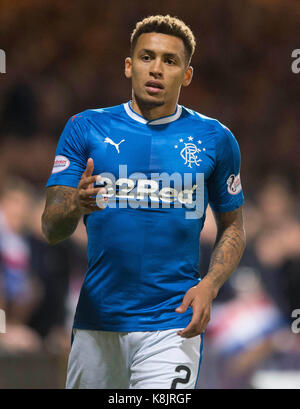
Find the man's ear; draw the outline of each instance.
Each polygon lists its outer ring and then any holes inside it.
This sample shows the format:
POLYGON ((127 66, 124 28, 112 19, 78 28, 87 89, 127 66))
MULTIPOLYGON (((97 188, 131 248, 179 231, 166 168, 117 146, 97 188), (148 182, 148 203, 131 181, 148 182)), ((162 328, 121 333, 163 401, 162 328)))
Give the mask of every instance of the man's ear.
POLYGON ((182 85, 184 86, 188 86, 191 83, 193 75, 193 67, 191 66, 189 66, 185 73, 182 85))
POLYGON ((125 60, 125 75, 127 78, 131 78, 132 74, 132 61, 131 57, 127 57, 125 60))

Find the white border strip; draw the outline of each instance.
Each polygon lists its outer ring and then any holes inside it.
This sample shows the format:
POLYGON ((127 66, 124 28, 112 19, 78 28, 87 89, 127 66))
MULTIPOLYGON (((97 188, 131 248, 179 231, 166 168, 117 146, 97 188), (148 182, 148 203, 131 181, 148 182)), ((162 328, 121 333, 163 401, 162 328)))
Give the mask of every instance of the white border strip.
POLYGON ((176 112, 172 115, 164 118, 153 120, 149 122, 149 125, 159 125, 168 123, 172 122, 176 120, 181 116, 182 110, 182 106, 178 104, 176 112))
POLYGON ((133 112, 129 105, 129 102, 123 104, 126 112, 131 118, 141 123, 151 125, 160 125, 169 123, 174 121, 178 119, 181 115, 182 111, 182 107, 181 105, 177 105, 177 109, 175 113, 169 116, 161 118, 148 121, 137 114, 133 112))
POLYGON ((133 119, 141 123, 146 124, 149 122, 145 119, 134 113, 129 106, 129 102, 128 102, 124 104, 124 107, 127 114, 133 119))

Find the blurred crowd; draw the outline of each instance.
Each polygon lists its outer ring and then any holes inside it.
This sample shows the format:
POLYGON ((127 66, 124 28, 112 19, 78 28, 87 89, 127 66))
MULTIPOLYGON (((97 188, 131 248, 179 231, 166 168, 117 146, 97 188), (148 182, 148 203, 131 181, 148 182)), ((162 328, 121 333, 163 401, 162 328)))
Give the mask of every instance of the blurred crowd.
MULTIPOLYGON (((264 181, 254 202, 247 201, 245 207, 245 222, 247 234, 247 247, 238 268, 221 289, 213 304, 211 320, 206 331, 203 366, 198 387, 214 388, 249 387, 254 374, 264 366, 278 370, 300 370, 300 348, 299 335, 292 331, 292 312, 300 308, 300 218, 293 195, 286 180, 274 177, 264 181)), ((44 196, 22 178, 11 178, 2 188, 0 198, 0 308, 6 312, 6 335, 0 335, 0 352, 33 352, 43 351, 67 356, 69 351, 72 322, 81 284, 87 267, 85 226, 81 222, 71 238, 55 246, 48 245, 41 232, 41 216, 44 206, 44 196)), ((205 276, 216 235, 216 227, 213 214, 208 207, 205 227, 201 236, 201 253, 200 274, 205 276)))
MULTIPOLYGON (((75 2, 2 0, 0 7, 1 48, 5 50, 7 59, 6 74, 0 74, 0 308, 6 312, 7 324, 5 336, 0 333, 0 351, 49 351, 59 354, 67 354, 70 346, 70 330, 79 291, 87 265, 85 228, 81 222, 71 238, 53 247, 46 243, 41 233, 40 220, 45 198, 45 185, 51 170, 58 138, 68 118, 85 109, 119 104, 130 99, 130 84, 123 75, 123 62, 129 51, 129 35, 138 20, 150 14, 169 14, 178 16, 191 26, 197 41, 196 53, 193 58, 194 78, 190 87, 183 90, 180 103, 221 121, 231 129, 238 139, 242 155, 242 180, 246 199, 245 212, 247 247, 239 267, 222 289, 214 303, 211 322, 206 332, 203 361, 198 387, 256 387, 257 369, 300 371, 299 336, 291 331, 292 311, 300 308, 300 216, 298 203, 300 190, 298 138, 300 124, 299 75, 292 74, 290 67, 292 50, 299 47, 299 29, 300 3, 292 0, 231 0, 191 0, 187 7, 184 2, 172 0, 145 2, 115 0, 111 1, 79 0, 75 2)), ((201 241, 201 275, 207 271, 216 229, 212 214, 209 210, 201 241)))
POLYGON ((49 246, 42 234, 41 227, 41 216, 44 208, 45 198, 35 191, 33 186, 23 179, 17 178, 11 178, 2 188, 0 195, 0 308, 6 312, 6 336, 0 336, 0 349, 10 352, 19 351, 35 352, 44 350, 57 354, 63 354, 69 351, 73 315, 83 277, 87 267, 86 244, 86 234, 82 221, 79 225, 72 238, 55 246, 49 246))
MULTIPOLYGON (((213 304, 211 319, 206 332, 205 343, 205 352, 208 356, 204 362, 203 375, 199 380, 199 387, 222 388, 268 387, 278 388, 295 386, 300 387, 300 323, 292 329, 295 318, 300 316, 300 218, 299 210, 288 180, 281 177, 272 176, 261 184, 254 201, 246 200, 244 211, 245 225, 247 236, 247 246, 238 267, 221 289, 213 304), (287 373, 291 374, 289 386, 284 381, 287 373)), ((216 228, 212 212, 208 210, 206 224, 201 236, 201 246, 202 256, 200 271, 207 271, 209 259, 216 235, 216 228)))

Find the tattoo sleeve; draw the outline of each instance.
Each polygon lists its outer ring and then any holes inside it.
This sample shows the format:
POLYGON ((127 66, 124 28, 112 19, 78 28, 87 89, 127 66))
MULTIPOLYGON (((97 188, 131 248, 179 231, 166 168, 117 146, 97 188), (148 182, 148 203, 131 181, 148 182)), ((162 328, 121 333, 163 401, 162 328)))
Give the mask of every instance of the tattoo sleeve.
POLYGON ((238 265, 244 251, 246 240, 243 222, 242 207, 231 212, 223 213, 215 213, 215 217, 218 230, 217 236, 214 248, 212 252, 209 268, 205 278, 206 280, 210 280, 216 290, 216 295, 221 287, 238 265))
POLYGON ((47 192, 45 209, 42 216, 42 231, 50 244, 55 244, 69 237, 75 230, 81 217, 81 213, 75 201, 76 193, 77 189, 65 186, 52 186, 47 189, 47 192))

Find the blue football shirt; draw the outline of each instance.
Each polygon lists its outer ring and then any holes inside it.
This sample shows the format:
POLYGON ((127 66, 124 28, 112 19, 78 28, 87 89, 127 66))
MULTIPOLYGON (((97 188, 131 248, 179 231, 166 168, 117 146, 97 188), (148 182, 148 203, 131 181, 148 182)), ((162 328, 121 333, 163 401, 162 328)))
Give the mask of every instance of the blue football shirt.
POLYGON ((88 266, 78 301, 74 322, 74 328, 114 331, 150 331, 185 327, 193 315, 190 307, 183 315, 175 312, 188 289, 199 283, 200 234, 205 220, 205 210, 208 204, 217 212, 229 212, 243 205, 243 195, 240 180, 240 153, 237 141, 231 132, 219 122, 180 105, 172 115, 149 121, 131 110, 131 101, 117 106, 99 109, 89 109, 70 118, 59 140, 52 173, 46 186, 62 185, 76 188, 86 167, 88 158, 93 158, 95 175, 101 175, 106 184, 108 201, 106 208, 84 217, 88 239, 88 266))

